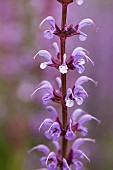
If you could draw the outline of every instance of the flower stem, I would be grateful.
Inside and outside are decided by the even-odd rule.
[[[62,86],[62,102],[63,100],[62,105],[62,116],[63,130],[66,131],[67,125],[67,108],[65,104],[64,103],[64,98],[66,94],[66,74],[61,74]],[[62,6],[62,17],[61,28],[63,31],[63,27],[64,28],[66,24],[67,10],[67,4],[63,3]],[[66,40],[65,36],[64,38],[63,36],[60,40],[61,56],[61,61],[63,64],[63,56],[65,52]],[[67,141],[64,136],[66,134],[63,134],[62,141],[62,158],[66,158],[67,146]]]

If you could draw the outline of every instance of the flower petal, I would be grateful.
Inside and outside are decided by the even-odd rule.
[[[59,86],[59,90],[62,86],[62,82],[60,77],[56,77],[56,80]]]
[[[84,144],[84,142],[88,141],[91,142],[95,142],[95,139],[87,138],[80,138],[76,139],[72,146],[72,149],[75,153],[79,147]]]
[[[76,138],[76,136],[74,132],[72,130],[72,120],[70,119],[68,128],[67,129],[65,137],[67,140],[72,140]]]
[[[33,96],[37,91],[42,89],[47,91],[48,93],[52,93],[53,89],[53,88],[50,82],[48,81],[44,81],[46,80],[43,81],[39,84],[37,89],[30,95]]]
[[[80,52],[84,53],[82,54],[85,55],[85,53],[89,53],[87,50],[81,47],[78,47],[74,49],[72,53],[72,56],[74,56],[78,54],[80,54]]]
[[[60,140],[61,131],[60,126],[58,122],[54,122],[50,127],[45,133],[45,135],[48,139],[52,139],[52,140],[57,142],[58,141]]]
[[[52,115],[54,119],[55,120],[58,116],[58,114],[56,110],[53,106],[47,106],[46,109],[51,115],[52,113]]]
[[[84,83],[88,82],[89,80],[93,82],[95,85],[96,87],[97,83],[97,82],[90,78],[86,76],[82,76],[80,77],[79,77],[75,83],[75,86],[82,85]]]
[[[66,105],[68,107],[72,107],[74,105],[74,101],[69,98],[69,97],[72,93],[72,89],[70,88],[69,88],[68,87],[67,92],[65,99]]]
[[[72,113],[72,117],[73,123],[77,122],[77,118],[82,114],[87,113],[85,111],[79,108],[73,111],[75,112]]]
[[[49,125],[50,127],[53,122],[53,120],[48,118],[44,120],[41,124],[39,128],[39,133],[43,125],[48,126]]]
[[[78,29],[81,30],[81,28],[82,28],[86,26],[95,25],[93,21],[91,19],[87,18],[85,19],[83,19],[79,24]]]
[[[63,170],[71,170],[71,169],[68,164],[65,158],[63,158]]]
[[[57,166],[58,160],[57,162],[56,154],[54,152],[50,152],[47,158],[46,163],[46,164],[49,169],[50,170],[55,170]],[[51,160],[49,164],[48,165],[49,160]]]
[[[40,28],[45,22],[49,24],[50,24],[50,25],[54,30],[55,28],[55,21],[53,17],[51,16],[46,17],[40,24]]]
[[[53,39],[53,35],[54,31],[52,30],[45,30],[44,33],[44,37],[48,39]]]
[[[28,153],[30,153],[35,150],[41,151],[42,152],[46,155],[48,155],[50,153],[50,149],[45,145],[41,144],[39,145],[38,145],[29,150]]]
[[[47,60],[51,61],[52,56],[51,55],[47,50],[41,50],[34,56],[34,60],[37,56],[38,55],[45,57]]]
[[[81,125],[85,124],[84,123],[93,119],[99,123],[102,122],[100,120],[93,116],[89,114],[87,114],[83,115],[79,120],[78,123]]]
[[[85,157],[90,163],[90,160],[85,153],[81,150],[77,150],[75,154],[74,155],[75,160],[77,157],[78,157],[82,159]]]

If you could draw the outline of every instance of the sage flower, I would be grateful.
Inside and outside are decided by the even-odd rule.
[[[76,27],[77,29],[77,33],[79,34],[79,38],[81,41],[85,41],[87,37],[87,34],[86,34],[80,30],[84,27],[87,26],[95,25],[93,21],[91,19],[87,18],[85,19],[84,19],[81,21],[80,22]]]
[[[55,22],[54,18],[51,16],[46,17],[40,24],[40,27],[45,23],[49,24],[49,28],[48,29],[44,31],[44,37],[48,39],[52,39],[53,37],[54,32],[56,31]]]
[[[48,139],[52,139],[52,140],[57,142],[58,141],[60,140],[60,136],[62,131],[61,130],[61,123],[58,117],[58,116],[57,112],[55,108],[51,106],[47,106],[46,109],[49,113],[51,113],[53,117],[52,119],[48,118],[45,119],[41,124],[39,128],[39,132],[41,129],[43,125],[46,129],[45,134],[45,135]]]
[[[100,122],[100,120],[93,116],[87,113],[81,109],[76,109],[72,114],[72,116],[69,122],[65,137],[67,140],[72,140],[76,138],[76,134],[74,133],[78,132],[82,132],[81,133],[82,136],[86,136],[88,132],[88,128],[84,126],[84,122],[85,123],[89,121],[94,120],[98,122],[99,124]]]
[[[48,66],[55,67],[55,68],[59,68],[60,64],[61,66],[60,61],[60,54],[58,45],[55,41],[52,45],[54,47],[56,54],[57,55],[53,56],[46,50],[42,50],[38,51],[34,57],[35,60],[38,55],[44,57],[47,61],[40,64],[40,68],[43,69],[44,69]]]
[[[85,62],[85,58],[87,62],[90,61],[94,66],[94,62],[89,58],[87,54],[88,54],[88,51],[85,49],[81,47],[78,47],[74,49],[71,56],[70,57],[67,62],[67,67],[72,70],[76,69],[80,74],[84,72],[85,68],[84,66]]]
[[[55,152],[51,152],[50,149],[45,145],[41,144],[39,145],[38,145],[34,147],[28,151],[30,153],[35,150],[37,150],[42,152],[46,155],[42,157],[41,157],[40,161],[41,161],[42,166],[44,166],[49,170],[57,170],[57,166],[58,162],[57,160],[57,156]]]
[[[67,89],[67,93],[65,98],[66,106],[68,107],[72,107],[74,105],[74,101],[76,101],[77,104],[80,105],[82,104],[86,97],[88,97],[88,95],[86,91],[85,90],[81,85],[89,81],[89,80],[92,81],[96,86],[97,84],[97,82],[96,82],[92,79],[86,76],[82,76],[80,77],[76,80],[75,84],[72,89],[70,88]]]
[[[38,86],[38,88],[30,95],[32,96],[37,92],[40,90],[44,90],[46,92],[43,96],[42,98],[43,104],[47,105],[45,104],[47,104],[49,100],[51,100],[55,102],[60,103],[61,101],[61,93],[60,89],[61,87],[60,83],[61,81],[57,78],[56,77],[59,87],[59,89],[57,90],[55,90],[50,82],[45,80],[41,82]]]

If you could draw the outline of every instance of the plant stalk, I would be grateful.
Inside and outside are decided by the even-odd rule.
[[[61,74],[62,88],[62,102],[63,100],[62,105],[62,116],[63,130],[66,131],[67,125],[67,108],[65,104],[64,103],[64,98],[66,94],[66,74]],[[62,17],[61,28],[63,31],[63,27],[64,28],[66,24],[67,10],[67,4],[64,4],[63,2],[62,7]],[[66,38],[64,37],[63,36],[60,40],[61,56],[61,64],[63,61],[63,56],[65,52],[66,54]],[[64,136],[66,134],[63,134],[62,139],[62,158],[66,158],[67,148],[67,141]]]

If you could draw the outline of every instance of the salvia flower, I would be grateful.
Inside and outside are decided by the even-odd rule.
[[[60,59],[60,55],[59,48],[56,42],[55,42],[52,44],[55,50],[56,54],[56,56],[52,56],[47,50],[41,50],[35,54],[37,55],[34,56],[34,60],[38,55],[44,57],[47,61],[40,64],[40,68],[43,69],[44,69],[48,66],[55,67],[55,68],[59,68],[60,64],[61,66]]]
[[[72,70],[76,69],[80,74],[84,72],[85,68],[84,66],[85,62],[85,58],[86,59],[88,63],[89,60],[94,66],[94,62],[89,58],[87,54],[88,54],[88,51],[85,49],[81,47],[78,47],[74,49],[71,56],[68,60],[67,63],[67,67]]]
[[[41,129],[43,125],[46,129],[45,134],[45,135],[48,139],[52,139],[54,141],[58,141],[60,140],[60,136],[62,131],[61,130],[61,123],[58,117],[58,116],[57,112],[55,108],[51,106],[47,106],[46,109],[47,111],[53,115],[53,119],[47,118],[42,122],[39,128],[39,132]]]
[[[67,93],[65,98],[66,106],[68,107],[72,107],[74,105],[74,101],[77,101],[75,102],[79,105],[81,105],[86,97],[88,97],[88,95],[86,91],[85,90],[81,85],[89,81],[89,80],[92,81],[96,86],[97,84],[97,82],[96,82],[92,79],[86,76],[82,76],[80,77],[76,80],[75,84],[72,89],[70,88],[68,88]]]
[[[85,19],[84,19],[76,26],[77,30],[78,35],[79,33],[79,38],[81,41],[85,41],[87,37],[87,34],[83,33],[81,30],[83,27],[88,26],[95,25],[93,21],[91,19],[87,18]]]
[[[82,137],[83,136],[86,136],[88,132],[88,128],[84,126],[84,122],[85,123],[89,121],[94,120],[98,122],[99,124],[100,122],[100,120],[93,116],[87,113],[81,109],[76,109],[72,114],[72,116],[69,122],[66,133],[65,138],[68,140],[72,140],[76,138],[76,137],[75,133],[77,132],[81,132]]]
[[[44,37],[48,39],[52,39],[53,37],[53,35],[56,30],[55,21],[53,17],[51,16],[46,17],[40,24],[40,28],[44,23],[48,23],[49,24],[49,28],[48,29],[44,31]]]
[[[37,92],[40,90],[44,90],[46,92],[43,96],[42,98],[43,104],[47,104],[49,100],[51,100],[55,102],[60,103],[61,101],[61,91],[60,90],[61,86],[60,82],[62,81],[59,80],[60,78],[59,76],[59,79],[57,78],[58,86],[59,84],[59,89],[57,90],[54,89],[50,82],[45,80],[41,82],[38,86],[38,88],[30,95],[32,96]]]
[[[81,159],[86,158],[90,163],[90,160],[83,151],[79,149],[80,146],[84,144],[84,142],[88,141],[89,142],[95,142],[95,140],[94,139],[86,138],[79,138],[75,140],[69,153],[67,157],[68,166],[70,167],[72,163],[73,165],[74,163],[75,169],[76,170],[81,170],[83,167],[83,163],[77,159]]]
[[[35,150],[37,150],[42,152],[46,155],[42,157],[41,157],[40,161],[41,161],[42,166],[44,166],[49,170],[57,170],[57,165],[58,163],[57,158],[57,154],[55,152],[51,152],[50,149],[45,145],[42,144],[38,145],[34,147],[30,150],[28,152],[30,153]]]

